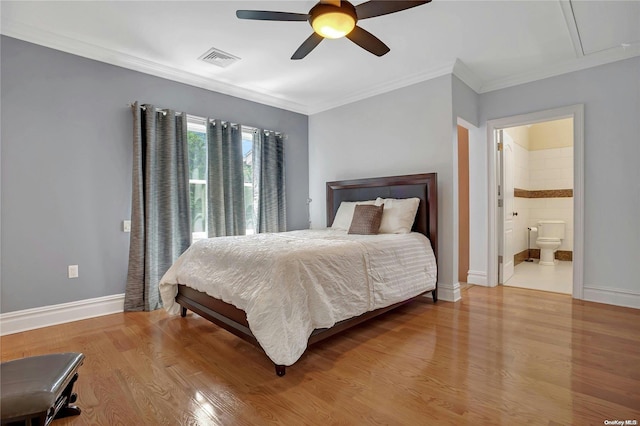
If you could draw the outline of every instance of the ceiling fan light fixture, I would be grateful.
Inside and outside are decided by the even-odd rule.
[[[321,14],[313,18],[311,23],[315,32],[326,38],[335,39],[343,37],[350,33],[353,29],[355,27],[356,21],[354,17],[341,11],[334,11]]]
[[[335,39],[343,37],[350,33],[355,28],[357,21],[357,16],[355,8],[352,4],[344,0],[340,2],[340,6],[336,6],[332,4],[324,3],[319,3],[310,10],[309,17],[309,21],[315,32],[324,38]]]

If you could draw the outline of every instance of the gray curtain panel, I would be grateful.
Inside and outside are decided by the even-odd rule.
[[[131,228],[129,262],[125,298],[125,311],[150,311],[162,307],[158,288],[159,280],[176,259],[189,247],[191,237],[189,207],[187,128],[186,114],[177,115],[173,110],[158,111],[151,105],[145,105],[142,109],[136,101],[133,107],[134,126],[133,143],[133,175]]]
[[[282,135],[269,131],[259,130],[254,133],[253,155],[254,209],[256,217],[256,229],[257,233],[272,232],[286,232],[286,212],[285,179],[284,144]]]
[[[245,209],[244,202],[244,186],[242,140],[242,131],[240,125],[233,125],[217,120],[208,120],[207,128],[208,162],[207,184],[208,192],[208,233],[209,237],[244,235],[246,231]]]

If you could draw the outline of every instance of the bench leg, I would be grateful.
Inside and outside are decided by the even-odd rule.
[[[77,372],[67,386],[63,392],[57,403],[58,408],[54,417],[56,419],[72,416],[79,415],[81,412],[80,408],[75,405],[70,405],[77,401],[77,394],[73,392],[73,386],[78,378],[78,374]]]

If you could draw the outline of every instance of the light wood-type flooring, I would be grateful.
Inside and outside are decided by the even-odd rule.
[[[1,341],[1,361],[39,354],[78,350],[87,355],[76,386],[81,416],[54,421],[53,426],[72,425],[359,425],[378,424],[401,425],[604,425],[606,420],[640,420],[640,310],[572,300],[570,296],[509,287],[488,288],[472,286],[464,290],[461,303],[432,302],[430,298],[414,302],[309,348],[306,354],[281,377],[276,377],[272,363],[260,350],[192,313],[185,318],[167,316],[163,311],[117,314],[6,336]]]

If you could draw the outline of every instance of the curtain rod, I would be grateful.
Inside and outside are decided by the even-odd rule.
[[[166,117],[167,110],[170,108],[160,108],[156,107],[155,110],[156,112],[160,112],[164,114]],[[146,111],[147,107],[143,104],[142,104],[138,106],[144,111]],[[127,106],[131,108],[135,107],[135,103],[128,103]],[[181,115],[184,113],[177,111],[175,111],[175,114],[177,115]]]
[[[271,130],[265,129],[261,129],[251,126],[244,126],[251,128],[254,133],[260,130],[262,130],[267,133],[273,133],[277,135],[281,135],[284,139],[288,139],[288,135],[282,132]],[[192,115],[187,114],[187,117],[191,116],[192,117],[202,120],[215,123],[216,119],[208,118]],[[162,113],[166,116],[167,110],[170,108],[160,108],[156,107],[155,110]],[[226,122],[221,120],[224,125],[239,126],[243,127],[238,123],[234,123]],[[142,110],[146,111],[146,104],[140,104],[139,106]],[[129,103],[126,105],[130,108],[135,107],[135,103]],[[183,112],[176,111],[175,114],[178,115],[182,115]]]

